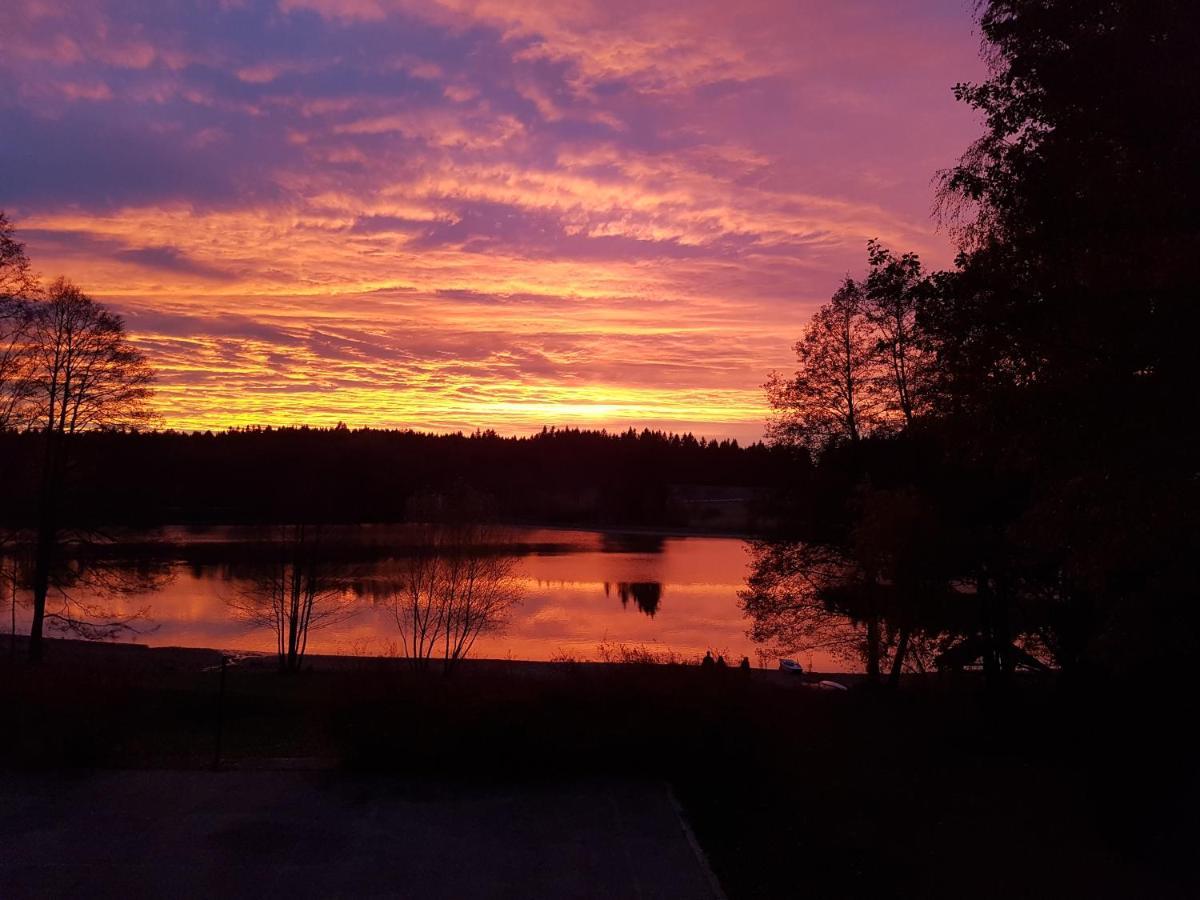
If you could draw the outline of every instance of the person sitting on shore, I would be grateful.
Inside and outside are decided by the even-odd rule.
[[[716,666],[722,669],[727,668],[727,665],[723,655],[718,655],[716,662]]]
[[[701,667],[705,669],[710,669],[714,667],[715,663],[711,653],[711,651],[706,651],[705,655],[701,663]]]
[[[739,664],[739,669],[745,672],[749,672],[751,668],[751,664],[748,656],[744,656]]]

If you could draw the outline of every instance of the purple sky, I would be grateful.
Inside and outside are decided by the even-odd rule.
[[[932,176],[959,155],[980,128],[972,113],[953,102],[951,86],[982,75],[970,0],[827,2],[347,0],[76,2],[10,0],[0,70],[0,199],[44,276],[66,275],[125,313],[131,330],[159,369],[162,424],[176,427],[305,422],[528,431],[546,424],[689,429],[709,436],[759,437],[766,410],[760,386],[772,368],[786,368],[804,320],[847,271],[861,271],[871,236],[945,266],[951,249],[930,219]]]

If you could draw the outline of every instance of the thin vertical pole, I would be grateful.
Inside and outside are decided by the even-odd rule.
[[[223,730],[223,716],[226,687],[226,673],[228,658],[222,654],[220,670],[214,755],[213,764],[213,770],[219,770],[221,765]]]
[[[10,650],[10,656],[15,659],[17,639],[16,636],[16,622],[17,588],[18,574],[16,558],[14,557],[12,570],[11,589],[11,627]]]

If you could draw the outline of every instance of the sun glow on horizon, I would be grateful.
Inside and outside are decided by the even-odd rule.
[[[562,8],[521,1],[488,3],[314,0],[185,6],[167,19],[111,2],[56,5],[18,0],[1,76],[15,85],[0,110],[0,198],[40,272],[66,276],[119,311],[159,372],[158,405],[164,427],[207,429],[244,424],[336,424],[526,433],[548,425],[660,427],[751,440],[761,435],[766,374],[791,363],[791,346],[807,316],[846,271],[861,269],[868,237],[946,263],[950,249],[928,220],[929,178],[968,142],[976,125],[950,96],[950,85],[978,69],[968,16],[951,0],[904,14],[877,0],[834,11],[818,3],[751,2],[734,14],[721,3],[585,2]]]

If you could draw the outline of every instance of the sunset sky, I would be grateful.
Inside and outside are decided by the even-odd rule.
[[[980,129],[974,114],[954,102],[951,86],[982,75],[969,0],[811,0],[246,0],[6,0],[0,75],[0,199],[42,276],[66,275],[118,310],[159,371],[162,425],[180,428],[303,423],[526,432],[545,425],[662,427],[712,436],[760,437],[765,411],[761,385],[770,369],[787,367],[802,323],[846,271],[860,271],[871,236],[942,266],[952,258],[947,237],[930,220],[931,177],[954,160]]]

